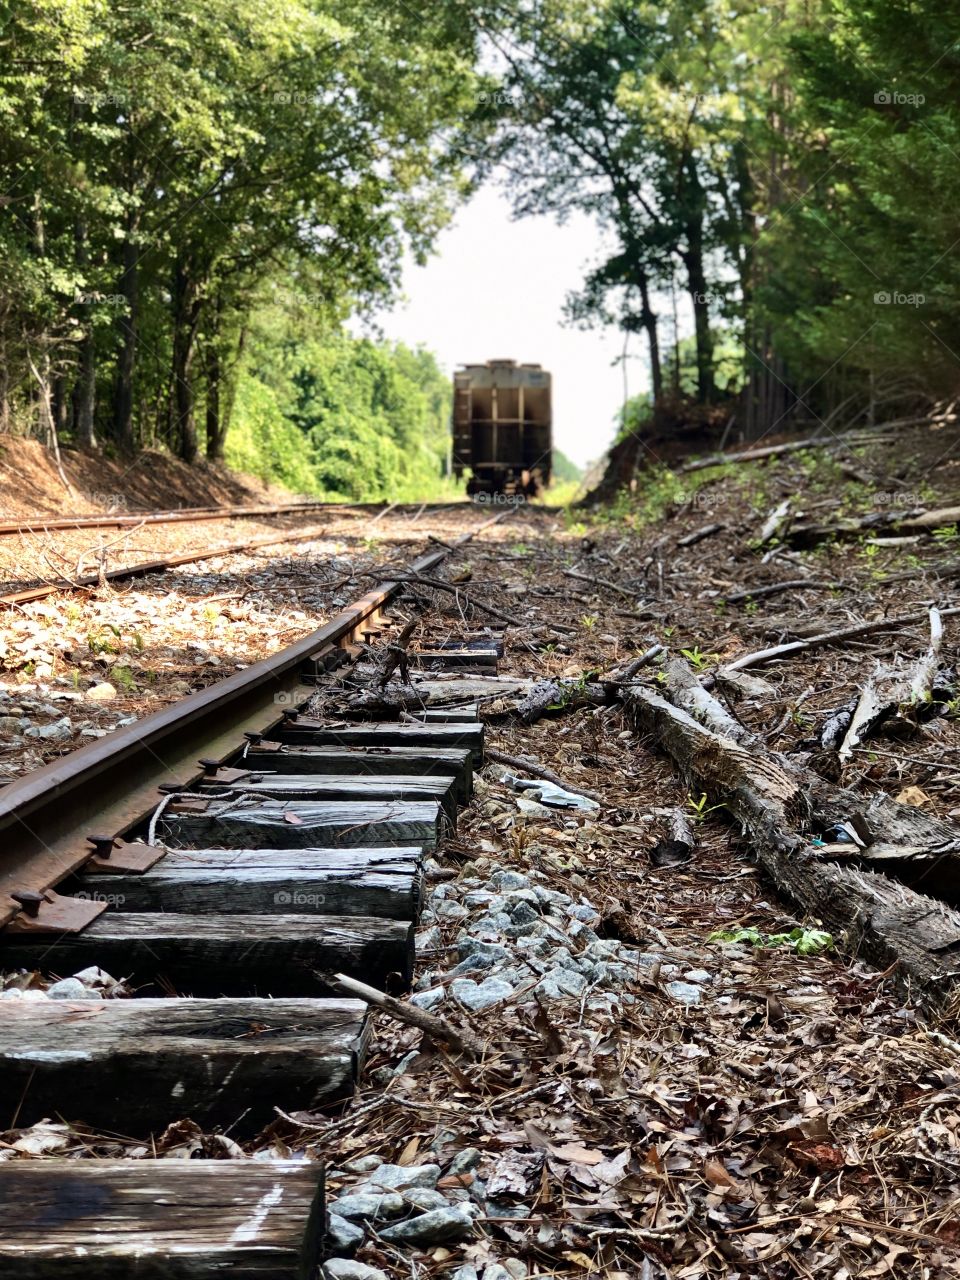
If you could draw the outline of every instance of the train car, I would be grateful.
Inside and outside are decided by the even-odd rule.
[[[452,469],[458,479],[469,471],[468,495],[511,493],[533,496],[549,483],[551,471],[551,375],[538,364],[520,364],[507,358],[463,367],[453,374]]]

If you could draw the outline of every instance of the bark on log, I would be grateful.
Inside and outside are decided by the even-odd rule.
[[[285,1109],[309,1109],[352,1093],[366,1049],[368,1030],[365,1004],[349,999],[158,999],[7,1002],[0,1023],[0,1096],[20,1103],[17,1124],[26,1127],[47,1116],[62,1115],[68,1123],[84,1123],[101,1130],[139,1136],[161,1131],[169,1122],[187,1116],[204,1126],[242,1123],[244,1132],[254,1132],[273,1119],[273,1107],[280,1099]]]
[[[88,1160],[19,1161],[0,1163],[0,1271],[11,1280],[129,1280],[133,1276],[161,1276],[189,1280],[216,1280],[227,1272],[233,1280],[306,1280],[316,1274],[324,1225],[322,1164],[302,1161],[194,1160],[165,1159],[129,1161]]]
[[[893,717],[915,724],[918,716],[930,705],[934,680],[938,669],[943,630],[940,612],[934,607],[929,612],[931,641],[927,653],[906,671],[901,667],[878,667],[861,691],[838,753],[840,762],[849,761],[856,747],[879,726]]]
[[[67,976],[93,964],[118,977],[130,976],[138,986],[165,978],[184,994],[209,996],[240,995],[314,996],[331,993],[317,981],[316,972],[338,966],[358,978],[382,987],[397,979],[409,984],[413,960],[413,927],[409,922],[362,917],[339,919],[315,910],[312,914],[270,915],[182,915],[107,911],[81,933],[51,939],[49,935],[0,934],[0,969],[23,968]]]
[[[654,736],[687,775],[723,803],[740,822],[751,840],[758,861],[779,889],[803,911],[819,919],[854,954],[860,954],[884,970],[898,960],[900,976],[913,982],[932,1003],[945,1004],[957,984],[952,955],[960,948],[960,914],[938,902],[881,875],[824,860],[811,843],[797,832],[809,821],[811,801],[795,770],[768,755],[748,750],[709,729],[659,695],[643,688],[627,692],[623,698],[638,727]],[[814,780],[823,795],[832,794],[820,779]]]

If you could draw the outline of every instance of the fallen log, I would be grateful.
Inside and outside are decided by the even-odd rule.
[[[690,780],[711,793],[738,820],[749,837],[758,861],[779,889],[803,911],[822,921],[827,929],[841,938],[846,949],[885,969],[898,961],[900,978],[913,982],[929,1002],[940,1006],[949,1000],[958,976],[951,963],[953,951],[960,950],[960,913],[881,874],[829,860],[803,831],[811,827],[814,819],[825,820],[830,809],[848,796],[773,753],[745,747],[707,727],[657,693],[639,688],[624,692],[624,702],[637,727],[652,735]],[[891,802],[884,803],[879,813],[889,815]]]
[[[831,539],[838,540],[852,539],[872,530],[881,530],[895,534],[930,533],[937,529],[956,525],[960,520],[960,507],[908,511],[902,514],[892,511],[880,511],[870,512],[860,517],[843,520],[831,525],[797,523],[784,537],[794,547],[810,547]]]
[[[601,684],[585,683],[579,680],[561,679],[539,681],[517,707],[517,711],[524,723],[534,723],[550,710],[572,710],[584,705],[603,706],[610,700]]]

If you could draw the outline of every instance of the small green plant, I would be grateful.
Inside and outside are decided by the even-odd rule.
[[[97,655],[104,653],[112,653],[117,652],[116,648],[107,637],[90,632],[87,637],[87,647],[92,654]]]
[[[71,623],[75,622],[82,616],[82,608],[75,602],[69,602],[66,606],[65,612],[67,621]]]
[[[749,599],[744,606],[746,614],[753,615],[759,612],[760,607],[759,602],[753,599]]]
[[[694,821],[700,823],[704,821],[709,814],[724,807],[722,804],[714,805],[709,805],[706,793],[701,793],[700,798],[695,798],[692,793],[687,798],[687,806],[691,811]]]
[[[933,537],[939,544],[949,544],[958,539],[958,529],[956,525],[940,526],[933,530]]]
[[[705,653],[701,651],[697,645],[691,649],[681,648],[681,653],[690,663],[696,670],[700,670],[710,663],[719,661],[719,654],[715,653]]]
[[[143,635],[138,631],[133,632],[133,640],[135,651],[142,653],[145,648],[145,641]]]
[[[591,631],[595,628],[599,618],[595,615],[582,615],[580,619],[581,624],[586,630]]]
[[[708,935],[707,942],[740,943],[771,948],[782,947],[792,948],[798,955],[814,955],[829,949],[833,946],[832,934],[822,930],[797,927],[788,932],[765,934],[754,926],[727,930],[717,930]]]
[[[126,692],[130,693],[135,691],[136,685],[131,667],[118,664],[112,667],[111,672],[111,679],[114,684]]]

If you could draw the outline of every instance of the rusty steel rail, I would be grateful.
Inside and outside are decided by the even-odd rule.
[[[58,517],[50,519],[34,516],[22,520],[0,523],[0,536],[22,533],[41,533],[73,529],[137,527],[146,524],[176,523],[220,519],[264,517],[310,512],[324,508],[334,509],[343,505],[317,502],[305,502],[292,504],[229,507],[185,508],[163,511],[147,511],[124,514],[95,514],[87,516]]]
[[[104,581],[121,581],[224,555],[242,553],[262,547],[309,541],[324,534],[327,530],[323,527],[311,530],[291,529],[240,543],[219,545],[208,549],[115,568],[104,572],[102,576]],[[101,576],[97,573],[90,573],[75,580],[60,579],[50,583],[18,590],[0,595],[0,609],[11,607],[50,596],[59,592],[93,588],[100,586]]]
[[[437,510],[465,507],[469,504],[465,500],[457,502],[413,503],[392,503],[382,502],[364,503],[307,501],[287,504],[226,507],[205,507],[123,513],[107,513],[78,516],[46,518],[41,516],[29,516],[21,520],[0,522],[0,536],[20,534],[37,534],[74,529],[97,528],[120,528],[169,523],[188,523],[207,520],[269,517],[321,511],[346,514],[393,510],[401,512],[420,509]]]
[[[237,673],[25,775],[0,791],[0,928],[16,917],[23,907],[15,895],[28,898],[48,891],[90,859],[94,851],[86,840],[88,834],[122,835],[136,826],[156,806],[158,784],[196,776],[198,756],[224,759],[239,748],[244,731],[265,732],[283,717],[277,706],[290,704],[302,665],[308,660],[350,641],[378,619],[379,611],[405,589],[403,581],[385,580],[321,627],[291,645]],[[456,548],[513,513],[507,510],[456,540],[415,560],[397,578],[429,573]]]

